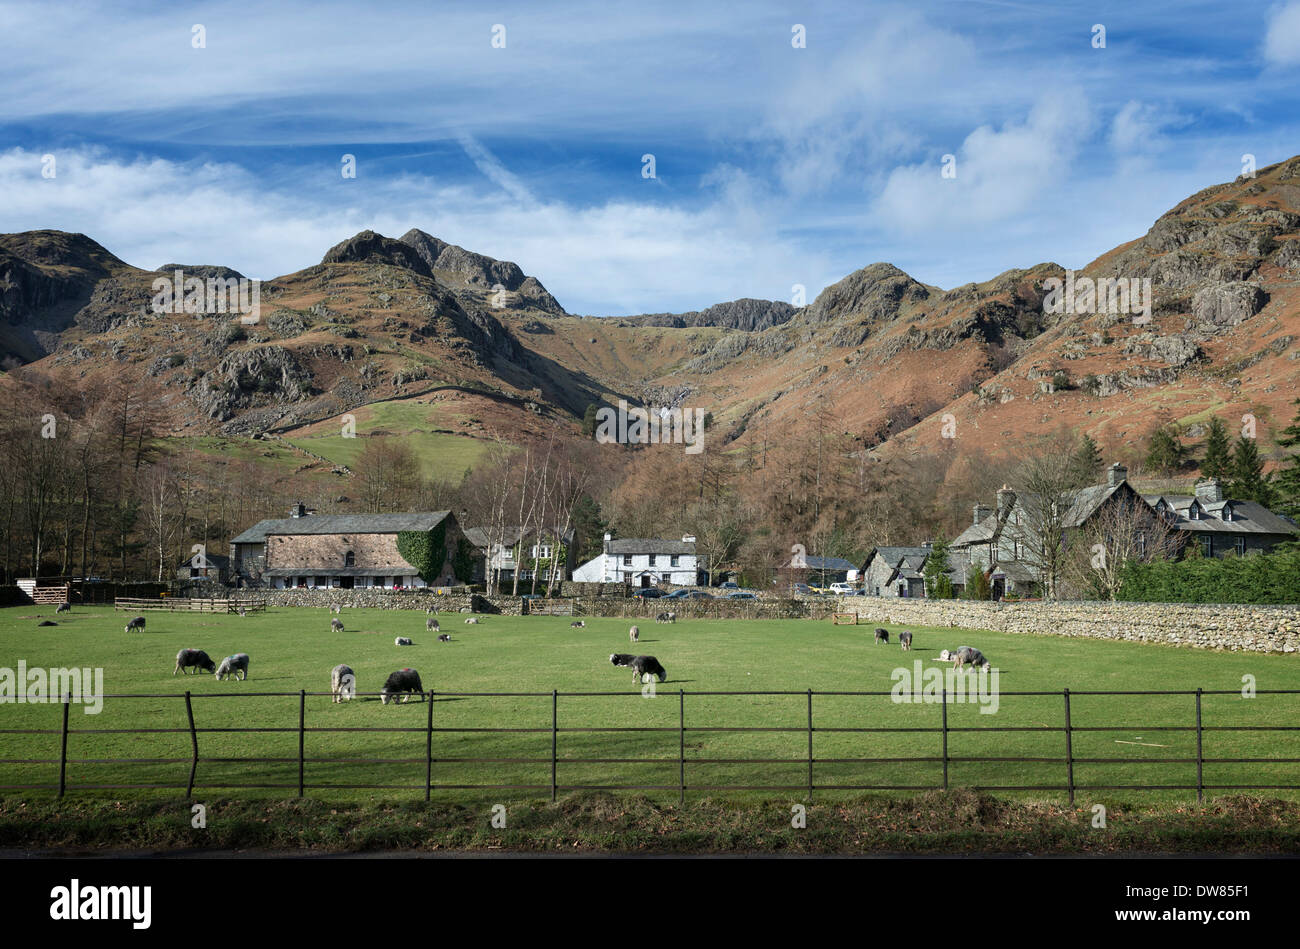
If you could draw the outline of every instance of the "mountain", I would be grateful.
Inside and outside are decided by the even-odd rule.
[[[808,307],[744,298],[689,313],[600,318],[569,315],[539,281],[518,268],[412,229],[396,240],[367,230],[329,248],[318,265],[261,284],[261,320],[248,326],[224,315],[153,313],[151,282],[180,268],[189,276],[239,278],[234,271],[212,265],[141,271],[84,236],[45,231],[0,236],[0,353],[7,365],[76,387],[107,378],[128,379],[159,405],[175,435],[323,432],[347,412],[382,413],[449,393],[464,401],[457,421],[437,424],[461,437],[519,442],[552,425],[575,436],[586,405],[623,399],[701,407],[714,415],[715,444],[737,448],[807,429],[810,417],[875,458],[1012,456],[1036,436],[1067,430],[1088,433],[1110,454],[1133,453],[1154,427],[1175,421],[1193,437],[1208,416],[1254,415],[1266,433],[1289,420],[1300,373],[1300,156],[1198,193],[1160,217],[1146,234],[1107,252],[1074,274],[1046,261],[948,290],[924,284],[889,263],[872,263],[824,289]]]

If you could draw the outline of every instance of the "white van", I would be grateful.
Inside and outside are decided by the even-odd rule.
[[[840,595],[853,595],[857,592],[853,585],[846,582],[831,583],[830,589],[833,594]]]

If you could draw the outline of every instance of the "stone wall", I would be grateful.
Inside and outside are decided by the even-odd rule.
[[[440,595],[422,591],[397,591],[361,588],[357,589],[298,589],[254,591],[254,595],[265,598],[269,606],[306,607],[322,608],[336,606],[357,609],[388,609],[425,610],[432,605],[443,613],[454,613],[463,610],[478,612],[497,612],[486,598],[474,594],[456,593]]]
[[[1293,653],[1300,647],[1300,606],[1271,606],[1089,602],[1059,602],[1003,603],[972,601],[858,597],[845,599],[842,611],[859,613],[859,622],[896,626],[909,625],[992,630],[1011,633],[1058,635],[1230,650]]]

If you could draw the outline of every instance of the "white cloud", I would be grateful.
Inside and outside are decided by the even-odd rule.
[[[875,205],[875,211],[884,226],[894,231],[914,233],[934,229],[977,229],[1024,213],[1047,189],[1066,178],[1072,160],[1093,126],[1090,109],[1080,94],[1045,95],[1030,111],[1023,123],[1007,123],[998,131],[986,125],[973,130],[954,153],[956,177],[944,179],[938,149],[933,160],[893,169]]]
[[[1300,64],[1300,2],[1292,2],[1275,10],[1270,18],[1264,44],[1264,55],[1266,60],[1277,65],[1287,66]]]

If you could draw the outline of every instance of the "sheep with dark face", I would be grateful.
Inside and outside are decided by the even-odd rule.
[[[585,620],[577,620],[570,623],[570,628],[585,628]]]
[[[356,692],[355,675],[352,669],[343,663],[334,667],[331,673],[331,691],[334,703],[340,703],[345,699],[350,701],[354,697]]]
[[[344,631],[344,624],[338,619],[336,618],[331,620],[331,632],[340,632]]]
[[[184,674],[189,674],[187,670],[193,668],[196,674],[201,671],[211,673],[215,672],[216,666],[204,650],[186,648],[179,651],[176,657],[176,663],[173,674],[174,676],[178,670]]]
[[[427,607],[426,612],[427,615],[438,615],[438,610],[435,604]]]
[[[437,619],[431,617],[426,620],[426,631],[433,631],[435,632],[440,631],[440,625]]]
[[[875,643],[883,643],[888,644],[889,640],[889,633],[887,629],[883,628],[876,628],[874,632],[874,639]]]
[[[449,634],[440,634],[437,638],[439,642],[450,642],[451,638]]]
[[[413,644],[411,639],[404,637],[396,637],[395,642],[395,646],[409,646]]]
[[[968,646],[962,646],[954,653],[949,654],[954,664],[954,668],[958,669],[964,666],[970,666],[976,669],[988,670],[992,666],[979,650]]]
[[[656,658],[652,656],[635,656],[629,664],[634,672],[634,681],[643,681],[646,675],[654,676],[661,682],[666,681],[666,671]]]
[[[468,625],[475,625],[480,623],[480,618],[475,616],[471,616],[464,621]]]
[[[911,631],[902,631],[899,635],[899,640],[902,650],[907,651],[911,651],[913,635]]]
[[[237,678],[241,680],[246,680],[248,676],[249,660],[248,654],[240,653],[225,658],[217,668],[215,676],[218,681],[228,678]]]
[[[387,704],[390,698],[396,702],[398,694],[403,694],[402,701],[407,702],[411,693],[419,693],[423,702],[424,698],[424,692],[418,672],[409,668],[392,672],[385,682],[381,692],[381,704]]]
[[[127,623],[124,630],[129,633],[134,630],[144,631],[146,623],[145,617],[141,616],[136,616]]]
[[[610,654],[609,660],[611,664],[617,667],[622,666],[629,666],[636,657],[630,654],[616,654]]]
[[[56,614],[67,612],[70,612],[70,602],[64,601],[56,606]]]

